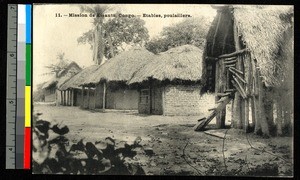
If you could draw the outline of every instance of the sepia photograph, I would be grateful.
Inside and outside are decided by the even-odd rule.
[[[294,5],[184,4],[33,4],[32,27],[32,89],[33,118],[32,123],[32,174],[99,175],[219,176],[274,177],[294,177]]]

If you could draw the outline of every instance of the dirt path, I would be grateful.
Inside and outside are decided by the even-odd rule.
[[[92,142],[102,140],[106,137],[111,137],[115,139],[118,146],[122,146],[126,142],[131,144],[138,135],[142,138],[141,144],[146,148],[152,149],[155,154],[151,156],[140,153],[134,158],[135,162],[140,164],[148,175],[255,175],[259,176],[266,175],[292,176],[293,172],[291,163],[292,155],[292,137],[284,137],[264,139],[251,134],[247,135],[239,130],[229,129],[217,130],[221,135],[226,133],[226,139],[216,137],[208,135],[203,132],[195,132],[192,127],[200,117],[190,116],[176,116],[172,117],[164,116],[145,116],[134,113],[109,112],[105,113],[85,111],[75,107],[60,107],[52,106],[38,105],[34,107],[35,112],[42,112],[43,114],[40,118],[45,120],[62,122],[70,127],[70,131],[67,135],[71,143],[76,143],[81,139]],[[213,121],[209,128],[213,128]]]

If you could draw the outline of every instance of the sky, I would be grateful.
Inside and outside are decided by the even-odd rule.
[[[77,38],[92,28],[93,17],[55,17],[56,13],[63,15],[71,13],[80,13],[79,5],[59,4],[35,4],[33,7],[33,83],[33,90],[36,90],[37,85],[50,79],[52,76],[48,75],[44,75],[48,70],[45,66],[59,62],[57,61],[56,55],[61,52],[65,53],[65,57],[71,61],[75,61],[80,67],[87,67],[93,64],[92,57],[92,51],[89,44],[82,45],[77,43]],[[143,14],[161,14],[162,16],[165,14],[175,14],[179,13],[184,14],[188,14],[194,17],[204,16],[211,20],[213,19],[217,12],[208,5],[178,4],[174,5],[156,4],[108,4],[113,8],[113,12],[119,11],[123,14],[128,14],[141,15],[141,19],[145,20],[145,26],[148,30],[150,39],[159,35],[163,28],[179,22],[185,19],[176,17],[172,18],[163,18],[143,17]]]

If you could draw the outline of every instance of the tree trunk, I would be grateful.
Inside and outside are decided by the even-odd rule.
[[[104,52],[104,43],[102,29],[101,24],[97,24],[94,31],[94,38],[93,55],[93,59],[96,64],[100,65],[102,63]]]
[[[114,51],[114,47],[113,46],[111,37],[109,33],[108,34],[108,42],[111,56],[111,58],[115,56]]]

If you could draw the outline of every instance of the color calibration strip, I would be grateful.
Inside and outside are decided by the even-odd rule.
[[[31,56],[31,45],[31,24],[32,6],[30,5],[26,5],[26,27],[26,68],[25,72],[26,76],[25,97],[25,126],[24,147],[24,169],[30,169],[31,155]]]
[[[26,31],[25,27],[26,21],[26,6],[24,5],[18,5],[18,25],[17,32],[18,30],[17,37],[17,106],[16,129],[16,169],[23,169],[24,167],[24,137],[25,117],[25,107],[24,109],[25,101],[25,76],[26,48]]]
[[[16,91],[15,102],[16,100],[15,115],[14,127],[15,131],[15,144],[14,142],[15,154],[14,158],[15,162],[15,166],[11,166],[9,167],[7,162],[7,168],[24,169],[30,169],[31,155],[30,151],[31,145],[31,91],[31,5],[9,5],[8,9],[9,8],[14,7],[16,14],[14,17],[16,18],[15,24],[16,26],[11,28],[17,29],[16,30],[14,38],[17,40],[15,53],[17,58],[15,63],[16,67],[13,72],[7,68],[7,71],[11,71],[11,75],[16,76],[16,86],[12,87]],[[10,30],[8,28],[8,33]]]

